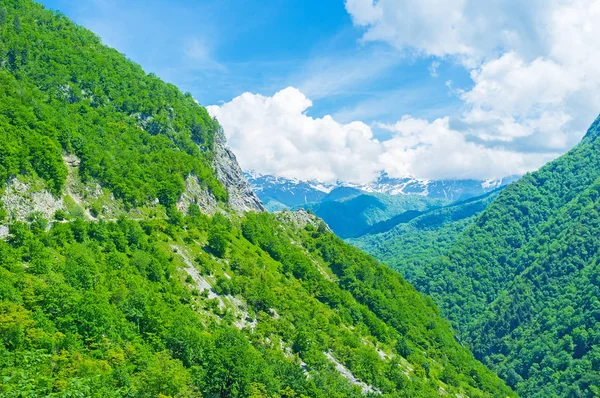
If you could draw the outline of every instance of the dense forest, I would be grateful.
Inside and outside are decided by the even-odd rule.
[[[343,238],[355,238],[366,234],[375,225],[389,220],[408,211],[423,211],[440,207],[451,202],[444,199],[434,199],[418,195],[391,195],[375,193],[365,193],[352,188],[343,187],[335,189],[321,202],[308,204],[299,207],[309,210],[324,220],[337,235]]]
[[[158,198],[166,206],[172,205],[184,190],[184,177],[193,172],[221,200],[226,200],[226,192],[216,179],[210,165],[212,144],[218,125],[203,108],[198,106],[190,94],[182,94],[176,87],[162,82],[156,76],[148,75],[139,67],[114,50],[104,46],[94,34],[73,24],[63,15],[45,11],[39,6],[27,1],[3,0],[0,12],[0,119],[3,138],[0,144],[0,183],[4,184],[10,177],[34,172],[46,181],[51,191],[56,194],[64,187],[67,172],[62,160],[62,152],[73,153],[81,159],[81,175],[85,178],[96,178],[118,198],[133,206]]]
[[[510,185],[458,236],[450,236],[456,242],[441,256],[421,263],[418,272],[411,275],[411,282],[434,299],[459,332],[463,343],[471,347],[477,357],[493,369],[523,396],[540,397],[554,396],[591,397],[600,395],[600,282],[599,276],[600,252],[599,216],[600,204],[600,117],[594,123],[580,144],[565,155]],[[401,270],[403,258],[397,258],[396,263]]]
[[[34,212],[21,222],[3,205],[0,222],[9,231],[0,242],[0,397],[33,397],[180,397],[203,396],[236,397],[345,397],[360,396],[427,397],[443,395],[478,397],[516,396],[500,378],[474,358],[472,352],[458,343],[450,325],[440,316],[438,308],[393,271],[333,235],[324,223],[304,212],[279,214],[249,213],[243,217],[228,209],[228,196],[213,169],[213,143],[220,127],[189,94],[183,94],[107,47],[91,33],[30,0],[0,0],[0,16],[0,195],[18,180],[50,192],[56,198],[68,198],[69,177],[95,181],[126,206],[133,207],[154,203],[165,211],[134,219],[123,216],[113,219],[93,218],[76,207],[57,210],[50,218]],[[186,189],[184,180],[194,174],[219,202],[219,210],[205,215],[206,210],[191,204],[183,214],[174,206]],[[81,160],[73,176],[62,158],[68,155]]]
[[[600,117],[573,151],[497,193],[440,208],[445,203],[410,197],[391,201],[370,194],[323,203],[327,222],[343,237],[366,235],[352,241],[405,275],[426,297],[396,273],[333,235],[325,224],[306,212],[236,214],[230,210],[227,191],[214,172],[214,143],[220,127],[194,99],[132,63],[87,30],[29,0],[0,0],[0,196],[18,180],[68,202],[69,177],[98,184],[126,209],[153,205],[159,212],[141,213],[136,219],[92,217],[76,206],[68,206],[48,217],[36,212],[19,221],[7,204],[0,207],[0,256],[0,397],[39,396],[122,396],[321,397],[372,396],[409,397],[451,395],[478,397],[520,395],[530,397],[592,397],[600,395]],[[193,175],[218,203],[217,211],[189,205],[181,213],[175,205],[186,192],[186,178]],[[75,178],[64,160],[70,155],[78,160]]]
[[[373,225],[361,237],[345,240],[349,243],[374,256],[379,260],[397,271],[410,282],[418,278],[426,278],[427,265],[455,244],[463,232],[475,219],[498,195],[501,188],[488,194],[427,211],[409,210],[390,219]]]
[[[238,227],[219,214],[210,219],[195,208],[178,224],[161,220],[138,222],[123,219],[112,223],[75,221],[55,224],[45,233],[41,220],[31,224],[13,223],[9,242],[0,242],[1,263],[0,306],[0,359],[0,396],[150,396],[191,396],[200,393],[224,396],[305,396],[340,397],[360,395],[361,390],[392,396],[434,396],[441,389],[477,396],[503,396],[512,394],[496,377],[455,341],[451,331],[434,306],[394,273],[310,222],[303,229],[268,214],[249,214]],[[351,385],[339,374],[332,357],[364,384]]]

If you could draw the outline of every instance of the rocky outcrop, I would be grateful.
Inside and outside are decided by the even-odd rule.
[[[231,150],[226,145],[226,138],[221,128],[215,135],[214,150],[214,167],[219,181],[223,184],[229,195],[229,203],[232,209],[238,212],[257,211],[265,211],[263,204],[254,192],[244,176],[235,156]]]
[[[338,372],[353,385],[358,386],[361,390],[363,394],[381,394],[380,390],[359,380],[341,363],[329,352],[324,353],[327,358],[335,367]]]
[[[9,181],[0,200],[7,212],[8,220],[27,221],[32,213],[38,213],[46,219],[52,219],[57,210],[69,211],[66,206],[65,197],[81,208],[87,219],[96,220],[96,215],[92,216],[89,210],[91,203],[102,205],[102,218],[110,219],[123,212],[115,198],[110,193],[106,193],[98,183],[91,181],[84,183],[78,178],[78,171],[80,164],[80,159],[71,154],[64,154],[63,159],[69,171],[65,190],[61,196],[55,197],[47,191],[43,181],[34,178],[25,182],[15,178]],[[228,192],[230,208],[236,212],[265,211],[263,205],[250,186],[237,162],[235,155],[226,145],[226,139],[221,129],[215,136],[214,155],[214,168],[217,177]],[[186,179],[186,188],[177,205],[178,209],[185,214],[191,204],[197,204],[204,213],[211,215],[219,210],[219,205],[215,197],[206,187],[201,184],[195,175],[191,174]],[[6,231],[1,229],[0,236],[6,235]]]
[[[206,214],[213,215],[218,209],[218,204],[216,199],[212,193],[205,187],[201,185],[196,175],[191,174],[186,179],[185,184],[186,188],[177,205],[178,210],[187,215],[188,208],[192,204],[198,205],[201,211]]]
[[[328,232],[331,232],[331,230],[322,219],[310,213],[303,209],[300,209],[295,211],[286,210],[274,213],[280,222],[291,226],[295,229],[304,229],[307,225],[311,225],[318,228],[322,223]]]

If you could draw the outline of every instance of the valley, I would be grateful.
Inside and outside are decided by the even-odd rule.
[[[30,0],[1,1],[0,52],[3,59],[0,70],[0,171],[3,203],[0,222],[6,232],[0,243],[0,396],[185,397],[189,396],[262,397],[436,396],[441,393],[468,396],[516,396],[508,386],[456,341],[453,330],[430,299],[423,296],[395,272],[336,237],[320,219],[304,211],[267,214],[242,175],[234,154],[227,148],[221,128],[193,98],[142,69],[111,48],[105,47],[94,34]]]
[[[556,127],[556,136],[539,148],[520,125],[524,114],[508,117],[510,138],[495,136],[497,125],[483,119],[489,107],[472,105],[484,93],[479,80],[490,77],[483,65],[467,73],[477,86],[470,91],[446,81],[444,94],[410,96],[422,75],[408,74],[407,90],[393,96],[394,107],[419,106],[418,115],[459,106],[437,107],[444,95],[469,104],[460,118],[418,119],[405,114],[393,125],[382,120],[338,122],[361,112],[379,112],[359,85],[348,92],[339,86],[356,75],[337,71],[321,82],[305,82],[317,105],[292,86],[269,96],[242,91],[244,75],[270,89],[283,81],[269,76],[272,61],[278,69],[300,61],[260,58],[270,45],[254,38],[243,62],[195,37],[182,35],[182,57],[169,59],[168,68],[145,68],[131,60],[158,57],[168,40],[157,40],[149,57],[131,57],[109,46],[87,27],[104,29],[75,12],[73,19],[33,0],[0,0],[0,397],[128,397],[313,398],[375,397],[530,398],[600,396],[600,116],[577,144],[561,130],[581,122],[566,114],[526,125],[537,133]],[[261,16],[261,23],[219,40],[231,46],[283,16],[280,5],[256,15],[225,2],[179,5],[164,3],[164,19],[145,18],[151,2],[139,8],[144,24],[184,30],[170,19],[178,11],[206,17],[193,23],[201,28],[225,6],[228,14]],[[346,22],[325,48],[360,27],[362,36],[349,40],[365,52],[373,33],[370,27],[390,3],[343,1]],[[368,64],[379,74],[408,58],[431,81],[437,78],[439,64],[460,58],[437,49],[393,56],[389,48],[372,53]],[[135,7],[135,2],[92,2],[85,7]],[[369,99],[356,109],[343,102],[349,92]],[[333,56],[310,63],[311,78],[324,65],[340,61]],[[118,47],[128,39],[116,30],[106,41]],[[560,96],[549,91],[542,105],[552,107]],[[226,89],[240,94],[228,103],[220,99]],[[207,107],[195,98],[198,92],[215,100]],[[190,85],[172,85],[173,76],[189,78]],[[326,114],[330,103],[339,105],[338,113]],[[497,94],[525,107],[518,97]],[[242,23],[228,20],[227,30]],[[357,19],[359,10],[374,11]],[[294,34],[294,46],[304,42]],[[552,152],[569,145],[559,156]],[[230,72],[229,80],[215,78]]]

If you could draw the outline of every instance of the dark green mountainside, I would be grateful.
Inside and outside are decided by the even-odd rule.
[[[409,211],[423,211],[441,206],[450,202],[443,199],[433,199],[418,195],[392,195],[373,193],[361,193],[339,199],[333,194],[332,199],[301,206],[303,208],[309,210],[324,220],[337,235],[343,238],[353,238],[361,236],[369,231],[374,225],[391,219],[397,215]],[[331,192],[348,190],[352,188],[339,188]]]
[[[272,214],[255,212],[239,215],[245,192],[235,157],[224,149],[218,123],[188,94],[183,94],[100,43],[95,35],[30,0],[0,0],[0,192],[3,202],[0,217],[0,397],[357,397],[516,396],[504,383],[456,341],[453,331],[431,300],[423,296],[396,273],[330,233],[325,224],[305,212]]]
[[[600,160],[600,117],[594,123],[581,143],[567,154],[507,187],[439,260],[431,260],[420,277],[411,279],[417,288],[433,297],[478,357],[495,370],[524,396],[547,397],[551,396],[594,397],[600,395]]]
[[[398,272],[411,282],[416,279],[423,278],[427,279],[426,269],[432,258],[438,257],[453,245],[460,237],[462,233],[475,219],[498,195],[501,191],[497,190],[483,196],[452,204],[441,208],[422,212],[411,210],[390,219],[374,225],[362,236],[346,241],[372,255]]]

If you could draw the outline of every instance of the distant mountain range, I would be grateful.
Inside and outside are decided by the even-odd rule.
[[[463,180],[430,180],[408,177],[398,178],[390,177],[386,172],[382,172],[372,181],[364,184],[348,182],[339,180],[335,181],[324,182],[313,180],[300,180],[249,171],[244,174],[253,188],[268,210],[273,211],[326,201],[339,200],[365,193],[376,193],[394,196],[399,195],[418,195],[433,199],[443,199],[453,202],[463,200],[482,195],[517,180],[520,177],[512,176],[498,179],[478,180],[469,179]]]
[[[407,211],[385,221],[374,224],[368,229],[364,230],[360,237],[347,239],[348,242],[372,255],[387,265],[399,272],[410,281],[426,278],[426,269],[428,263],[456,243],[466,228],[474,222],[476,218],[501,192],[501,188],[489,193],[463,201],[455,202],[445,206],[432,208],[424,211],[412,210]]]

